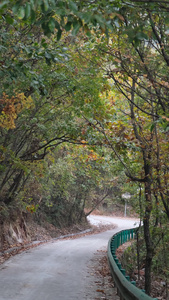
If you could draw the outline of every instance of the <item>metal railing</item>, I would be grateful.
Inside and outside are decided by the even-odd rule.
[[[108,247],[108,258],[110,270],[116,287],[117,288],[117,292],[121,300],[150,300],[155,299],[153,300],[158,300],[158,299],[150,297],[142,290],[136,287],[136,282],[134,281],[130,281],[130,277],[126,275],[126,271],[122,267],[116,255],[116,250],[119,246],[128,241],[134,238],[135,238],[136,232],[139,228],[131,228],[133,229],[123,230],[121,231],[112,236],[113,237],[109,240]]]

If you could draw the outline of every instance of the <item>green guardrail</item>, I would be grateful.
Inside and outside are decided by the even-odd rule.
[[[123,269],[116,255],[116,250],[119,246],[128,241],[134,238],[135,238],[138,228],[131,228],[133,229],[123,230],[121,231],[112,236],[113,237],[109,240],[108,247],[108,260],[111,273],[112,276],[116,287],[117,288],[117,292],[120,298],[120,300],[150,300],[155,299],[153,300],[158,300],[158,299],[150,297],[142,290],[136,287],[136,282],[134,281],[130,281],[130,277],[126,275],[125,269]]]

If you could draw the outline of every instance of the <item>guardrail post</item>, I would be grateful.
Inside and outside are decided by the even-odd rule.
[[[122,274],[125,276],[126,274],[126,270],[125,269],[121,269]]]
[[[130,240],[130,230],[128,230],[128,240]]]
[[[117,265],[121,271],[121,263],[118,262]]]
[[[118,263],[118,258],[117,257],[115,258],[114,259],[117,265]]]
[[[126,230],[125,231],[125,240],[124,238],[125,242],[127,241]]]

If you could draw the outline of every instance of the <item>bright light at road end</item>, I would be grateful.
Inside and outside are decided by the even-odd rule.
[[[87,219],[90,223],[92,225],[100,227],[98,226],[103,225],[110,225],[112,224],[112,220],[111,222],[108,218],[106,220],[106,217],[101,216],[97,216],[89,215],[87,218]]]

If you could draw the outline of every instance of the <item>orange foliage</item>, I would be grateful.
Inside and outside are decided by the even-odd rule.
[[[3,93],[3,95],[1,99],[0,100],[1,109],[0,118],[0,127],[2,127],[8,129],[14,129],[15,127],[15,121],[19,113],[25,108],[29,108],[32,106],[33,102],[32,98],[29,96],[27,99],[23,93],[19,93],[14,96],[10,97],[7,94]]]

